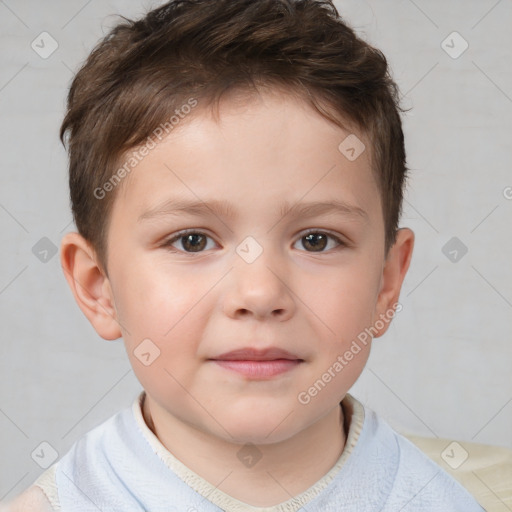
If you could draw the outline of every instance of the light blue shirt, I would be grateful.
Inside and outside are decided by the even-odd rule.
[[[484,512],[484,510],[464,488],[409,441],[395,431],[382,419],[348,394],[346,398],[365,411],[361,430],[347,458],[327,485],[306,503],[297,498],[272,507],[253,507],[236,500],[222,508],[208,499],[209,493],[203,495],[179,477],[162,456],[163,445],[157,446],[158,441],[145,424],[141,427],[141,412],[134,406],[124,409],[79,439],[56,464],[55,477],[61,512],[217,512],[221,511],[298,512],[338,512],[342,511],[371,512]]]

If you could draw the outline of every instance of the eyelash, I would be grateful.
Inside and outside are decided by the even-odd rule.
[[[194,229],[189,229],[178,232],[171,238],[167,240],[163,243],[163,247],[164,247],[174,252],[179,252],[190,255],[198,254],[206,252],[205,250],[194,252],[185,251],[174,248],[172,244],[189,234],[198,234],[213,239],[212,237],[201,231]],[[313,254],[318,253],[326,253],[348,246],[347,242],[342,241],[339,237],[327,231],[312,228],[303,232],[297,240],[298,241],[312,233],[326,235],[338,244],[336,248],[326,251],[305,251]]]

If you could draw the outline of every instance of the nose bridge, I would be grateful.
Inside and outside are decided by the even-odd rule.
[[[241,311],[245,314],[250,313],[260,317],[278,314],[285,317],[293,313],[294,301],[288,282],[290,273],[286,263],[285,258],[278,247],[271,247],[272,236],[261,237],[259,241],[254,236],[247,236],[236,248],[236,258],[232,276],[232,285],[229,292],[229,298],[226,304],[231,315]]]

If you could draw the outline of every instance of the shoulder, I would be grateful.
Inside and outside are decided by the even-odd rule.
[[[59,512],[61,509],[57,489],[55,478],[56,471],[58,463],[51,466],[39,476],[35,482],[27,489],[13,500],[4,506],[0,505],[0,512]]]
[[[389,483],[389,492],[384,510],[388,512],[410,507],[416,511],[443,512],[449,512],[460,510],[467,512],[483,512],[482,508],[470,491],[430,458],[414,444],[404,436],[393,429],[385,420],[370,409],[366,408],[365,413],[365,425],[367,433],[364,439],[368,445],[369,460],[376,464],[386,464]]]
[[[395,482],[393,496],[399,496],[406,488],[413,491],[410,500],[411,504],[419,510],[440,511],[445,512],[459,510],[470,512],[483,512],[482,501],[475,496],[474,490],[465,486],[456,478],[448,473],[444,467],[425,454],[422,450],[403,435],[396,433],[396,437],[400,452],[400,463]]]
[[[12,501],[5,504],[0,504],[0,512],[57,512],[61,510],[60,494],[58,490],[58,475],[63,473],[61,469],[79,467],[86,471],[85,463],[89,464],[88,468],[96,470],[100,479],[102,474],[106,478],[110,477],[111,466],[108,464],[117,462],[111,457],[125,459],[128,452],[127,448],[133,446],[133,426],[130,420],[133,415],[133,409],[140,401],[140,395],[131,405],[117,412],[76,440],[67,452],[54,464],[45,470],[30,487]],[[73,485],[73,480],[64,479],[59,483],[63,485],[65,493],[67,484]],[[73,470],[68,474],[76,474]]]
[[[488,510],[493,510],[504,505],[512,510],[512,449],[504,447],[461,441],[455,441],[447,439],[434,439],[412,435],[404,434],[405,437],[461,484]]]
[[[34,484],[12,501],[4,505],[0,505],[0,512],[54,512],[54,509],[53,509],[41,488],[35,485]]]

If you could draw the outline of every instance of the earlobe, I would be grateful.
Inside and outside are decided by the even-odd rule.
[[[387,330],[394,315],[394,310],[397,309],[402,284],[410,264],[414,245],[414,232],[408,228],[402,228],[398,230],[394,245],[390,248],[384,264],[381,279],[381,285],[378,297],[374,321],[374,325],[380,325],[384,324],[374,337],[382,336]],[[384,317],[388,321],[381,321]]]
[[[117,319],[113,295],[109,280],[99,266],[95,252],[91,246],[80,234],[73,232],[65,235],[61,241],[60,258],[64,274],[77,303],[82,311],[102,338],[109,340],[114,340],[121,337],[121,333]]]

